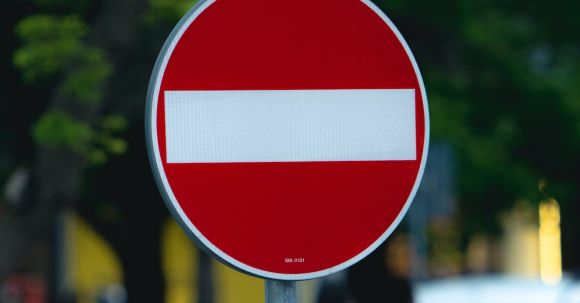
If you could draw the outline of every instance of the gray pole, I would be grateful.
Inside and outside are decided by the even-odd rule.
[[[271,280],[267,279],[265,282],[265,287],[266,303],[296,303],[296,281],[289,281]]]

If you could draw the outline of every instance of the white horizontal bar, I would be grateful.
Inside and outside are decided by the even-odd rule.
[[[396,160],[416,160],[415,99],[415,89],[347,89],[343,90],[246,90],[224,91],[165,91],[166,149],[168,163],[207,163],[339,161]]]

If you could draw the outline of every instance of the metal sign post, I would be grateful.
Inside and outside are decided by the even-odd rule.
[[[275,280],[265,279],[265,293],[266,303],[296,303],[296,281],[287,281]]]

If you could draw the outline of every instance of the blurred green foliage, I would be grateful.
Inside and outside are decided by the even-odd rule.
[[[64,111],[48,111],[42,116],[34,126],[33,133],[35,139],[37,143],[43,146],[53,148],[68,149],[85,156],[91,165],[100,165],[104,164],[110,155],[119,155],[124,153],[127,149],[127,142],[121,137],[127,126],[127,121],[125,117],[115,115],[103,117],[99,123],[94,127],[72,117]]]
[[[103,99],[103,90],[102,85],[107,78],[112,74],[113,67],[106,58],[105,54],[101,49],[90,47],[84,47],[82,51],[75,59],[76,62],[67,75],[61,87],[61,93],[80,102],[95,103]]]
[[[18,23],[15,30],[23,45],[14,52],[14,64],[22,73],[25,80],[32,83],[52,78],[58,76],[62,79],[58,91],[58,96],[83,104],[93,104],[101,101],[104,96],[103,83],[113,73],[113,66],[108,60],[105,52],[99,48],[88,45],[86,41],[89,30],[88,25],[77,15],[60,16],[40,14],[28,16]],[[125,128],[124,117],[105,117],[105,125],[90,125],[62,110],[45,112],[33,126],[33,137],[38,144],[53,148],[66,148],[86,156],[92,164],[104,164],[109,154],[122,154],[126,149],[126,143],[123,139],[113,136]],[[65,1],[45,1],[38,1],[45,5],[66,5]]]
[[[112,72],[112,66],[108,61],[104,52],[97,48],[86,45],[85,40],[89,27],[75,15],[60,17],[49,15],[34,15],[25,18],[16,26],[16,32],[24,44],[14,53],[14,63],[22,72],[25,80],[31,82],[61,74],[65,77],[64,82],[61,87],[61,93],[79,102],[99,102],[102,98],[102,83]]]
[[[94,133],[91,127],[85,123],[74,118],[65,112],[61,111],[48,111],[39,119],[33,129],[34,138],[39,144],[53,148],[63,148],[70,149],[77,152],[87,152],[88,145],[94,136]]]
[[[475,1],[459,0],[431,1],[425,0],[399,1],[376,1],[388,15],[395,18],[395,23],[404,28],[403,32],[415,53],[425,78],[429,100],[433,139],[451,143],[457,151],[460,211],[466,233],[499,230],[496,217],[520,198],[536,204],[548,196],[556,197],[566,210],[579,200],[577,187],[580,177],[576,156],[580,150],[580,19],[576,16],[580,2],[566,0],[549,2],[531,1],[505,1],[495,0]],[[542,191],[538,191],[538,184],[543,179],[547,184]]]
[[[86,36],[88,30],[87,25],[76,16],[59,17],[50,15],[35,15],[24,18],[16,27],[16,33],[22,39],[23,45],[14,53],[14,63],[22,72],[25,80],[32,82],[44,77],[49,77],[54,75],[65,66],[70,64],[74,59],[82,55],[84,51],[84,47],[82,39]]]
[[[155,24],[160,22],[164,22],[173,23],[182,18],[186,12],[194,6],[197,2],[197,0],[149,0],[150,7],[148,11],[144,17],[146,23],[151,24]]]
[[[128,121],[125,117],[117,115],[112,115],[108,116],[104,116],[99,122],[96,128],[97,130],[93,141],[93,145],[87,156],[89,162],[93,165],[103,165],[111,155],[120,155],[126,152],[127,148],[128,148],[126,140],[122,138],[123,133],[126,129],[128,125]]]

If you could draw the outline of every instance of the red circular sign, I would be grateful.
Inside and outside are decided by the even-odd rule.
[[[146,121],[148,145],[152,167],[159,187],[170,210],[195,241],[222,261],[244,272],[267,278],[289,280],[316,278],[344,269],[366,256],[386,239],[402,219],[419,185],[426,159],[428,143],[428,117],[426,95],[418,68],[406,43],[389,19],[369,0],[311,0],[300,6],[290,1],[252,0],[215,0],[201,2],[186,15],[171,34],[158,59],[150,84]]]

